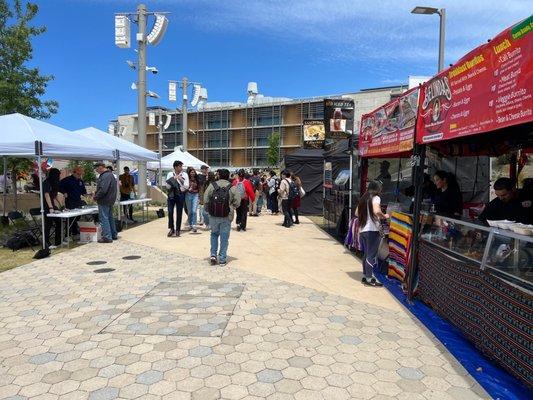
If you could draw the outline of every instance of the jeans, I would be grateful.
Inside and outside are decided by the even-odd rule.
[[[197,210],[199,202],[199,197],[198,193],[189,193],[187,192],[185,197],[185,201],[187,209],[188,215],[188,224],[192,227],[196,225],[197,221]]]
[[[376,231],[370,231],[366,232],[361,232],[360,237],[363,248],[364,253],[363,268],[363,274],[365,278],[370,279],[375,275],[373,274],[374,268],[378,268],[378,257],[377,257],[380,241],[381,240],[380,233]]]
[[[113,206],[105,205],[98,205],[99,216],[99,220],[101,225],[102,233],[102,237],[107,239],[114,240],[117,238],[116,223],[113,214]]]
[[[202,208],[202,216],[204,223],[204,224],[206,227],[210,225],[210,217],[209,212],[208,214],[205,204]]]
[[[229,242],[229,238],[231,229],[231,221],[226,217],[223,218],[210,216],[211,236],[210,235],[211,243],[211,247],[210,251],[212,257],[216,257],[218,252],[218,262],[226,262],[227,252]],[[220,249],[219,246],[219,238],[220,240]]]
[[[168,197],[167,201],[168,211],[168,228],[174,232],[181,230],[183,207],[185,196],[181,194],[173,197]],[[174,208],[176,208],[176,223],[174,223]]]
[[[264,197],[263,193],[259,193],[258,191],[259,195],[259,196],[257,200],[256,209],[256,213],[259,214],[261,213],[263,206],[264,201]]]
[[[133,206],[131,205],[127,205],[129,206],[123,206],[123,214],[131,220],[133,220]],[[130,195],[121,193],[120,196],[120,201],[124,201],[131,200]]]
[[[282,209],[284,216],[284,220],[283,225],[286,226],[291,226],[293,223],[291,205],[291,201],[287,199],[283,199],[282,202]]]
[[[242,199],[241,202],[240,206],[236,209],[236,224],[241,227],[239,228],[246,229],[247,222],[248,208],[249,201],[245,199]]]
[[[270,205],[270,209],[272,212],[273,213],[277,213],[279,212],[278,201],[277,192],[275,192],[271,194],[270,193],[268,198]]]
[[[197,216],[197,220],[199,224],[204,223],[204,211],[205,205],[201,204],[199,204],[198,209]]]

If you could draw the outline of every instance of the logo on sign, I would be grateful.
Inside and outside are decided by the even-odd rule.
[[[447,112],[451,106],[450,104],[452,97],[451,89],[449,84],[448,77],[445,76],[434,80],[427,86],[422,107],[422,115],[427,129],[432,132],[438,131],[441,127],[446,117]]]

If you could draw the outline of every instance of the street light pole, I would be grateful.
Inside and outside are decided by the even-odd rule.
[[[137,35],[138,49],[138,80],[137,84],[138,90],[138,141],[139,146],[146,148],[146,140],[147,136],[146,131],[146,33],[147,11],[145,4],[140,4],[137,9],[138,21],[138,31]],[[138,170],[138,183],[139,193],[145,195],[147,194],[146,171],[146,163],[139,163]]]
[[[188,135],[187,131],[188,127],[187,114],[187,107],[188,99],[187,95],[188,81],[188,77],[182,77],[182,91],[183,95],[182,112],[182,147],[184,151],[187,151],[188,145]]]
[[[162,111],[163,110],[159,109],[159,122],[158,120],[159,132],[158,138],[159,152],[159,186],[161,189],[163,185],[162,170],[162,160],[161,162],[162,154],[163,132],[163,128]]]
[[[445,35],[445,18],[446,14],[444,8],[443,8],[438,11],[439,18],[440,18],[439,41],[439,51],[438,70],[439,72],[443,70],[444,68],[444,57]]]

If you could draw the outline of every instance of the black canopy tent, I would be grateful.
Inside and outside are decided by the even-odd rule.
[[[310,215],[322,214],[323,210],[323,191],[324,151],[321,149],[297,149],[294,153],[284,156],[285,167],[300,177],[306,194],[301,201],[300,213]]]

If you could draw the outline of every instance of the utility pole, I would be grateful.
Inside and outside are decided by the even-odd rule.
[[[159,118],[158,122],[159,132],[158,138],[159,164],[159,186],[161,189],[163,185],[162,168],[162,162],[161,160],[162,156],[163,134],[163,124],[162,111],[163,110],[159,109]]]
[[[182,146],[184,151],[187,151],[188,145],[188,135],[187,131],[188,127],[187,114],[188,96],[187,95],[188,81],[188,77],[183,77],[182,80],[183,103],[182,104]]]
[[[146,64],[146,33],[147,11],[145,4],[140,4],[137,9],[138,23],[138,32],[136,37],[138,44],[138,80],[137,84],[138,92],[138,141],[139,146],[146,148]],[[139,163],[138,171],[139,173],[138,186],[140,195],[141,194],[147,195],[146,170],[146,163]]]
[[[439,72],[443,70],[444,68],[444,59],[445,37],[445,26],[446,12],[444,8],[443,8],[439,10],[438,14],[440,18],[439,35],[439,49],[438,70]]]

